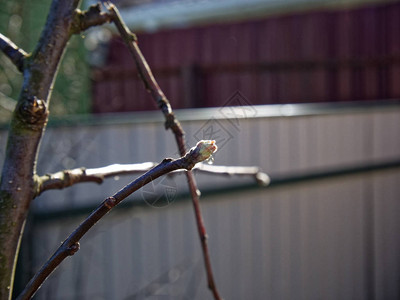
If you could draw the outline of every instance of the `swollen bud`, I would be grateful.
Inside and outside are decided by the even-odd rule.
[[[200,155],[199,160],[202,161],[209,159],[213,153],[217,151],[218,148],[216,144],[215,145],[215,140],[200,140],[196,145],[195,149],[198,149],[198,151]]]
[[[193,166],[197,163],[204,161],[210,158],[213,153],[217,151],[218,148],[216,144],[215,145],[215,140],[200,140],[196,145],[196,146],[190,149],[186,156],[190,159],[193,164]]]

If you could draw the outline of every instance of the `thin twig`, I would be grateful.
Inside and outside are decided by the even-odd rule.
[[[35,193],[36,197],[45,191],[55,189],[63,189],[79,183],[89,182],[93,182],[101,184],[106,178],[117,176],[136,174],[146,172],[158,164],[150,161],[145,163],[129,164],[115,164],[103,167],[86,169],[87,168],[79,168],[67,170],[63,170],[55,173],[47,174],[35,178],[36,186]],[[225,176],[247,176],[254,177],[259,184],[264,186],[269,184],[269,176],[261,171],[258,167],[234,166],[222,166],[199,163],[191,170],[196,172],[220,175]],[[182,172],[182,170],[175,170],[171,175],[177,172]]]
[[[170,159],[165,159],[159,164],[132,182],[110,197],[104,200],[102,204],[91,213],[78,227],[61,245],[52,256],[33,277],[18,297],[17,300],[26,300],[32,297],[47,278],[58,266],[66,258],[75,254],[79,249],[79,242],[82,237],[104,216],[114,207],[130,195],[145,185],[161,176],[178,169],[182,169],[191,170],[197,163],[207,159],[211,154],[217,150],[217,146],[215,145],[215,141],[200,141],[197,145],[190,150],[186,155],[176,160]]]
[[[203,163],[197,165],[193,170],[212,174],[231,176],[249,176],[254,177],[258,184],[265,186],[269,185],[270,181],[270,177],[265,173],[261,171],[259,167],[237,166],[228,166],[210,165]]]
[[[112,3],[108,2],[106,6],[113,15],[113,21],[117,28],[121,36],[131,53],[135,62],[140,76],[144,84],[146,89],[151,95],[164,115],[166,120],[165,125],[166,129],[171,129],[174,134],[176,140],[180,155],[183,155],[186,151],[184,133],[180,124],[173,114],[172,109],[168,100],[160,88],[153,75],[149,66],[139,48],[136,37],[128,28],[121,17],[117,8]],[[207,235],[199,204],[199,195],[200,193],[197,187],[195,179],[192,172],[186,172],[187,179],[194,209],[197,226],[201,242],[208,281],[208,286],[216,300],[221,299],[214,280],[213,275],[207,241]]]
[[[115,164],[104,167],[88,169],[84,168],[79,168],[68,170],[64,170],[54,173],[36,177],[35,180],[36,184],[35,193],[36,197],[46,190],[57,189],[63,189],[78,183],[91,182],[102,183],[105,178],[123,175],[129,175],[146,172],[158,164],[151,162],[146,163],[130,164]]]
[[[8,38],[2,34],[0,32],[0,48],[4,53],[14,64],[18,69],[18,70],[22,72],[23,70],[24,60],[27,55],[27,53],[16,45]]]

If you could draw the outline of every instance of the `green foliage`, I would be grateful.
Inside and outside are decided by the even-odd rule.
[[[52,95],[50,107],[51,115],[81,114],[89,112],[89,87],[90,83],[88,66],[86,62],[86,51],[83,42],[83,36],[73,36],[69,44],[62,63],[59,72]],[[40,36],[40,33],[45,23],[51,0],[3,0],[0,9],[0,32],[7,36],[15,43],[27,52],[32,52]],[[13,64],[8,59],[5,55],[0,54],[0,122],[4,122],[8,120],[11,115],[10,109],[13,105],[13,101],[17,100],[22,82],[22,76]]]

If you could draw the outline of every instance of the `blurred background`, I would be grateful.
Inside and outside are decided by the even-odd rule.
[[[258,166],[272,177],[270,187],[260,187],[253,178],[196,174],[202,194],[202,205],[216,281],[222,295],[227,299],[400,299],[400,241],[398,235],[400,224],[400,1],[318,0],[224,0],[218,1],[196,0],[115,0],[127,25],[138,34],[140,48],[181,121],[190,147],[200,139],[216,139],[219,149],[214,158],[215,164]],[[101,221],[81,242],[81,251],[63,263],[41,288],[34,299],[213,299],[207,288],[200,246],[184,176],[180,174],[157,181],[139,191]],[[139,79],[128,51],[112,25],[92,29],[71,39],[59,72],[50,105],[51,119],[42,144],[38,162],[38,174],[79,167],[95,168],[115,163],[156,162],[178,154],[172,133],[164,131],[163,117]],[[46,192],[34,201],[21,249],[15,288],[17,293],[72,230],[104,199],[132,180],[134,175],[106,180],[102,185],[85,183],[64,190]],[[38,39],[50,4],[49,0],[3,1],[0,10],[0,31],[27,51],[32,51]],[[4,55],[0,55],[0,155],[5,152],[7,125],[21,86],[21,76]],[[96,3],[87,0],[82,7]]]

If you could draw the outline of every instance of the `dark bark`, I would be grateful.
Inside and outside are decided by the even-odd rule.
[[[70,36],[76,8],[79,4],[79,0],[54,0],[51,5],[46,24],[36,48],[33,53],[24,59],[23,73],[24,79],[18,102],[12,118],[8,139],[0,186],[0,300],[11,299],[16,261],[18,254],[19,246],[30,203],[33,198],[37,155],[41,138],[45,129],[48,117],[48,106],[52,88],[59,64]]]

